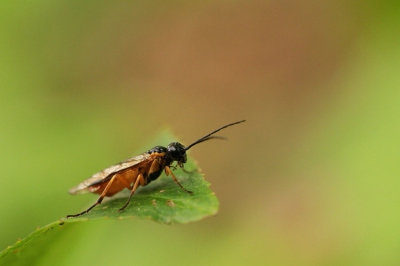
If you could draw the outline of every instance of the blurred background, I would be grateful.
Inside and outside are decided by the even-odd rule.
[[[96,199],[96,195],[72,196],[67,193],[68,189],[106,167],[134,155],[164,128],[170,128],[186,145],[222,125],[246,118],[246,123],[221,131],[228,141],[207,142],[192,149],[189,154],[196,159],[220,200],[219,215],[192,224],[167,226],[146,220],[105,221],[78,223],[60,239],[59,244],[46,249],[42,264],[75,265],[99,264],[182,265],[396,265],[400,262],[399,165],[400,65],[399,2],[393,1],[252,1],[152,1],[72,2],[56,1],[2,2],[0,10],[0,163],[0,206],[1,250],[25,237],[36,228],[83,209]]]

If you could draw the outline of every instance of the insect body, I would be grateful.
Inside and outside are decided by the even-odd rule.
[[[90,192],[100,194],[98,200],[90,207],[85,211],[72,215],[67,215],[67,218],[80,216],[88,212],[96,206],[99,205],[106,196],[112,196],[125,188],[129,189],[131,192],[129,197],[125,204],[118,211],[124,210],[128,205],[134,193],[139,186],[144,186],[155,180],[161,175],[162,171],[165,171],[166,175],[171,177],[185,192],[192,194],[192,192],[185,189],[179,182],[171,170],[171,164],[176,161],[178,166],[182,168],[187,161],[186,152],[193,146],[204,141],[221,137],[211,135],[227,127],[244,122],[246,120],[242,120],[224,126],[208,134],[186,147],[178,142],[172,142],[167,147],[157,146],[139,155],[126,160],[120,163],[107,168],[100,172],[95,174],[91,177],[69,191],[72,194],[81,194]]]

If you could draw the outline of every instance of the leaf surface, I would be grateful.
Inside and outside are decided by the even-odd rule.
[[[156,180],[144,187],[140,187],[135,193],[130,203],[126,209],[121,212],[117,211],[125,204],[130,191],[125,190],[117,194],[110,198],[104,200],[102,204],[92,209],[89,213],[79,217],[67,219],[63,218],[36,230],[27,237],[17,242],[0,253],[0,265],[26,265],[41,261],[42,256],[46,256],[45,250],[55,244],[65,241],[64,232],[71,230],[81,222],[88,221],[106,219],[130,219],[134,218],[147,219],[166,224],[179,224],[197,221],[217,213],[219,203],[217,198],[213,192],[209,189],[210,184],[204,180],[203,175],[198,171],[198,167],[194,162],[192,158],[188,157],[188,161],[185,165],[186,172],[179,168],[174,171],[175,176],[186,189],[192,191],[194,194],[189,194],[184,191],[174,182],[172,178],[163,174]],[[151,142],[154,146],[163,143],[167,144],[171,141],[176,141],[176,138],[170,133],[165,131]],[[138,154],[153,146],[150,145]],[[92,202],[87,205],[89,206],[95,202]]]

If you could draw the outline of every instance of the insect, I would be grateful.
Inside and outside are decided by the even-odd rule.
[[[186,147],[178,142],[172,142],[167,147],[157,146],[139,155],[126,160],[118,164],[109,167],[100,172],[95,174],[90,178],[84,181],[77,186],[69,190],[69,193],[73,194],[96,193],[100,195],[96,202],[86,210],[73,215],[67,215],[67,218],[80,216],[87,213],[102,202],[105,196],[110,197],[117,193],[125,188],[131,191],[126,203],[118,211],[124,210],[128,205],[132,196],[139,186],[145,186],[159,177],[164,169],[166,175],[171,177],[186,193],[192,194],[193,193],[183,187],[170,169],[178,167],[183,168],[187,160],[186,151],[195,145],[211,139],[221,139],[222,137],[212,135],[221,130],[230,126],[245,122],[243,119],[242,121],[234,122],[219,128],[199,139]],[[172,162],[177,162],[176,166],[172,166]]]

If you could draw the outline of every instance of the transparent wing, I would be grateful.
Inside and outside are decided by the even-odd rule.
[[[148,162],[148,160],[151,160],[153,156],[147,153],[144,153],[137,156],[128,159],[122,162],[107,168],[102,171],[95,174],[91,177],[87,179],[75,187],[71,188],[68,193],[75,194],[82,194],[86,193],[93,192],[99,188],[94,185],[103,183],[109,180],[114,174],[124,170],[130,168],[137,166],[142,163]]]

